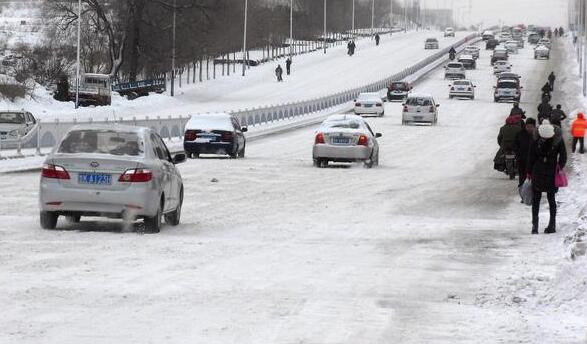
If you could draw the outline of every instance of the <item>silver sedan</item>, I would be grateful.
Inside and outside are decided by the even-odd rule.
[[[40,187],[40,224],[43,229],[55,229],[59,216],[64,216],[71,222],[79,222],[82,216],[120,218],[130,221],[140,218],[144,219],[146,232],[159,232],[163,216],[167,223],[174,226],[179,224],[183,199],[183,185],[181,176],[175,165],[184,161],[187,157],[182,153],[172,156],[160,136],[149,128],[134,127],[117,125],[107,126],[86,125],[72,128],[46,159],[42,169]]]
[[[348,115],[337,115],[331,116],[324,121],[316,134],[313,149],[313,156],[314,166],[319,167],[327,167],[329,162],[363,162],[368,169],[379,164],[379,147],[377,139],[383,135],[379,133],[374,133],[365,120],[359,116],[350,114]]]

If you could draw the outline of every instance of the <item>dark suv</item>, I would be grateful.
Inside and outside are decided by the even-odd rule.
[[[405,82],[394,82],[388,86],[387,97],[389,101],[403,101],[407,98],[408,94],[413,88],[409,83]]]

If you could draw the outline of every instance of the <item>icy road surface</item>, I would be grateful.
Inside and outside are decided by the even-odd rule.
[[[479,302],[481,288],[495,278],[516,272],[507,267],[530,245],[547,237],[530,237],[529,209],[517,203],[516,184],[491,169],[497,133],[511,105],[492,103],[493,78],[487,52],[483,51],[478,70],[468,73],[477,86],[477,100],[448,100],[448,82],[438,70],[417,86],[417,92],[431,92],[441,105],[439,127],[401,127],[400,104],[389,104],[385,118],[370,120],[375,131],[385,133],[381,141],[381,166],[370,171],[359,166],[313,169],[311,156],[314,128],[310,128],[249,143],[245,160],[209,159],[193,160],[181,166],[186,190],[183,224],[175,229],[167,227],[157,236],[124,232],[119,222],[108,223],[85,220],[79,225],[60,224],[64,231],[39,230],[37,200],[38,174],[28,173],[0,177],[5,202],[0,210],[0,296],[0,343],[261,343],[491,343],[523,340],[535,343],[567,343],[541,324],[544,319],[525,320],[512,308],[482,306]],[[515,71],[523,74],[524,107],[532,112],[550,62],[533,60],[530,48],[512,58]]]

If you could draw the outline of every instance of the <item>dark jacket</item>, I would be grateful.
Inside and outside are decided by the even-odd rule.
[[[548,78],[548,79],[550,83],[554,83],[556,79],[555,75],[552,73],[551,73]]]
[[[553,109],[551,104],[547,102],[543,102],[538,106],[537,110],[538,110],[539,119],[549,118],[551,113]]]
[[[553,110],[552,111],[550,117],[550,122],[553,124],[559,125],[560,126],[563,120],[565,120],[567,117],[563,110],[555,109]]]
[[[550,86],[548,83],[544,85],[541,89],[542,92],[545,93],[550,94],[551,91]]]
[[[510,116],[521,116],[524,120],[525,116],[525,111],[522,109],[518,107],[513,107],[510,112]]]
[[[512,117],[508,117],[505,125],[501,127],[497,140],[499,145],[504,152],[510,151],[514,149],[515,142],[518,135],[522,129],[519,119]]]
[[[514,150],[516,154],[517,160],[520,164],[524,165],[527,164],[530,148],[532,144],[536,139],[535,134],[530,134],[527,130],[523,129],[525,130],[520,131],[516,138],[514,145]]]
[[[555,192],[559,190],[555,185],[555,176],[557,165],[559,165],[561,169],[565,167],[567,160],[567,154],[564,142],[558,136],[550,139],[546,139],[540,138],[531,144],[528,159],[528,170],[532,176],[532,183],[533,187],[536,192]]]

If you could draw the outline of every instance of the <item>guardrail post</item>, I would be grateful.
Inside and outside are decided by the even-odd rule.
[[[0,160],[4,159],[3,158],[1,154],[2,150],[2,139],[0,136]]]
[[[41,129],[42,127],[41,120],[38,120],[37,123],[37,140],[36,155],[39,156],[41,155]]]

